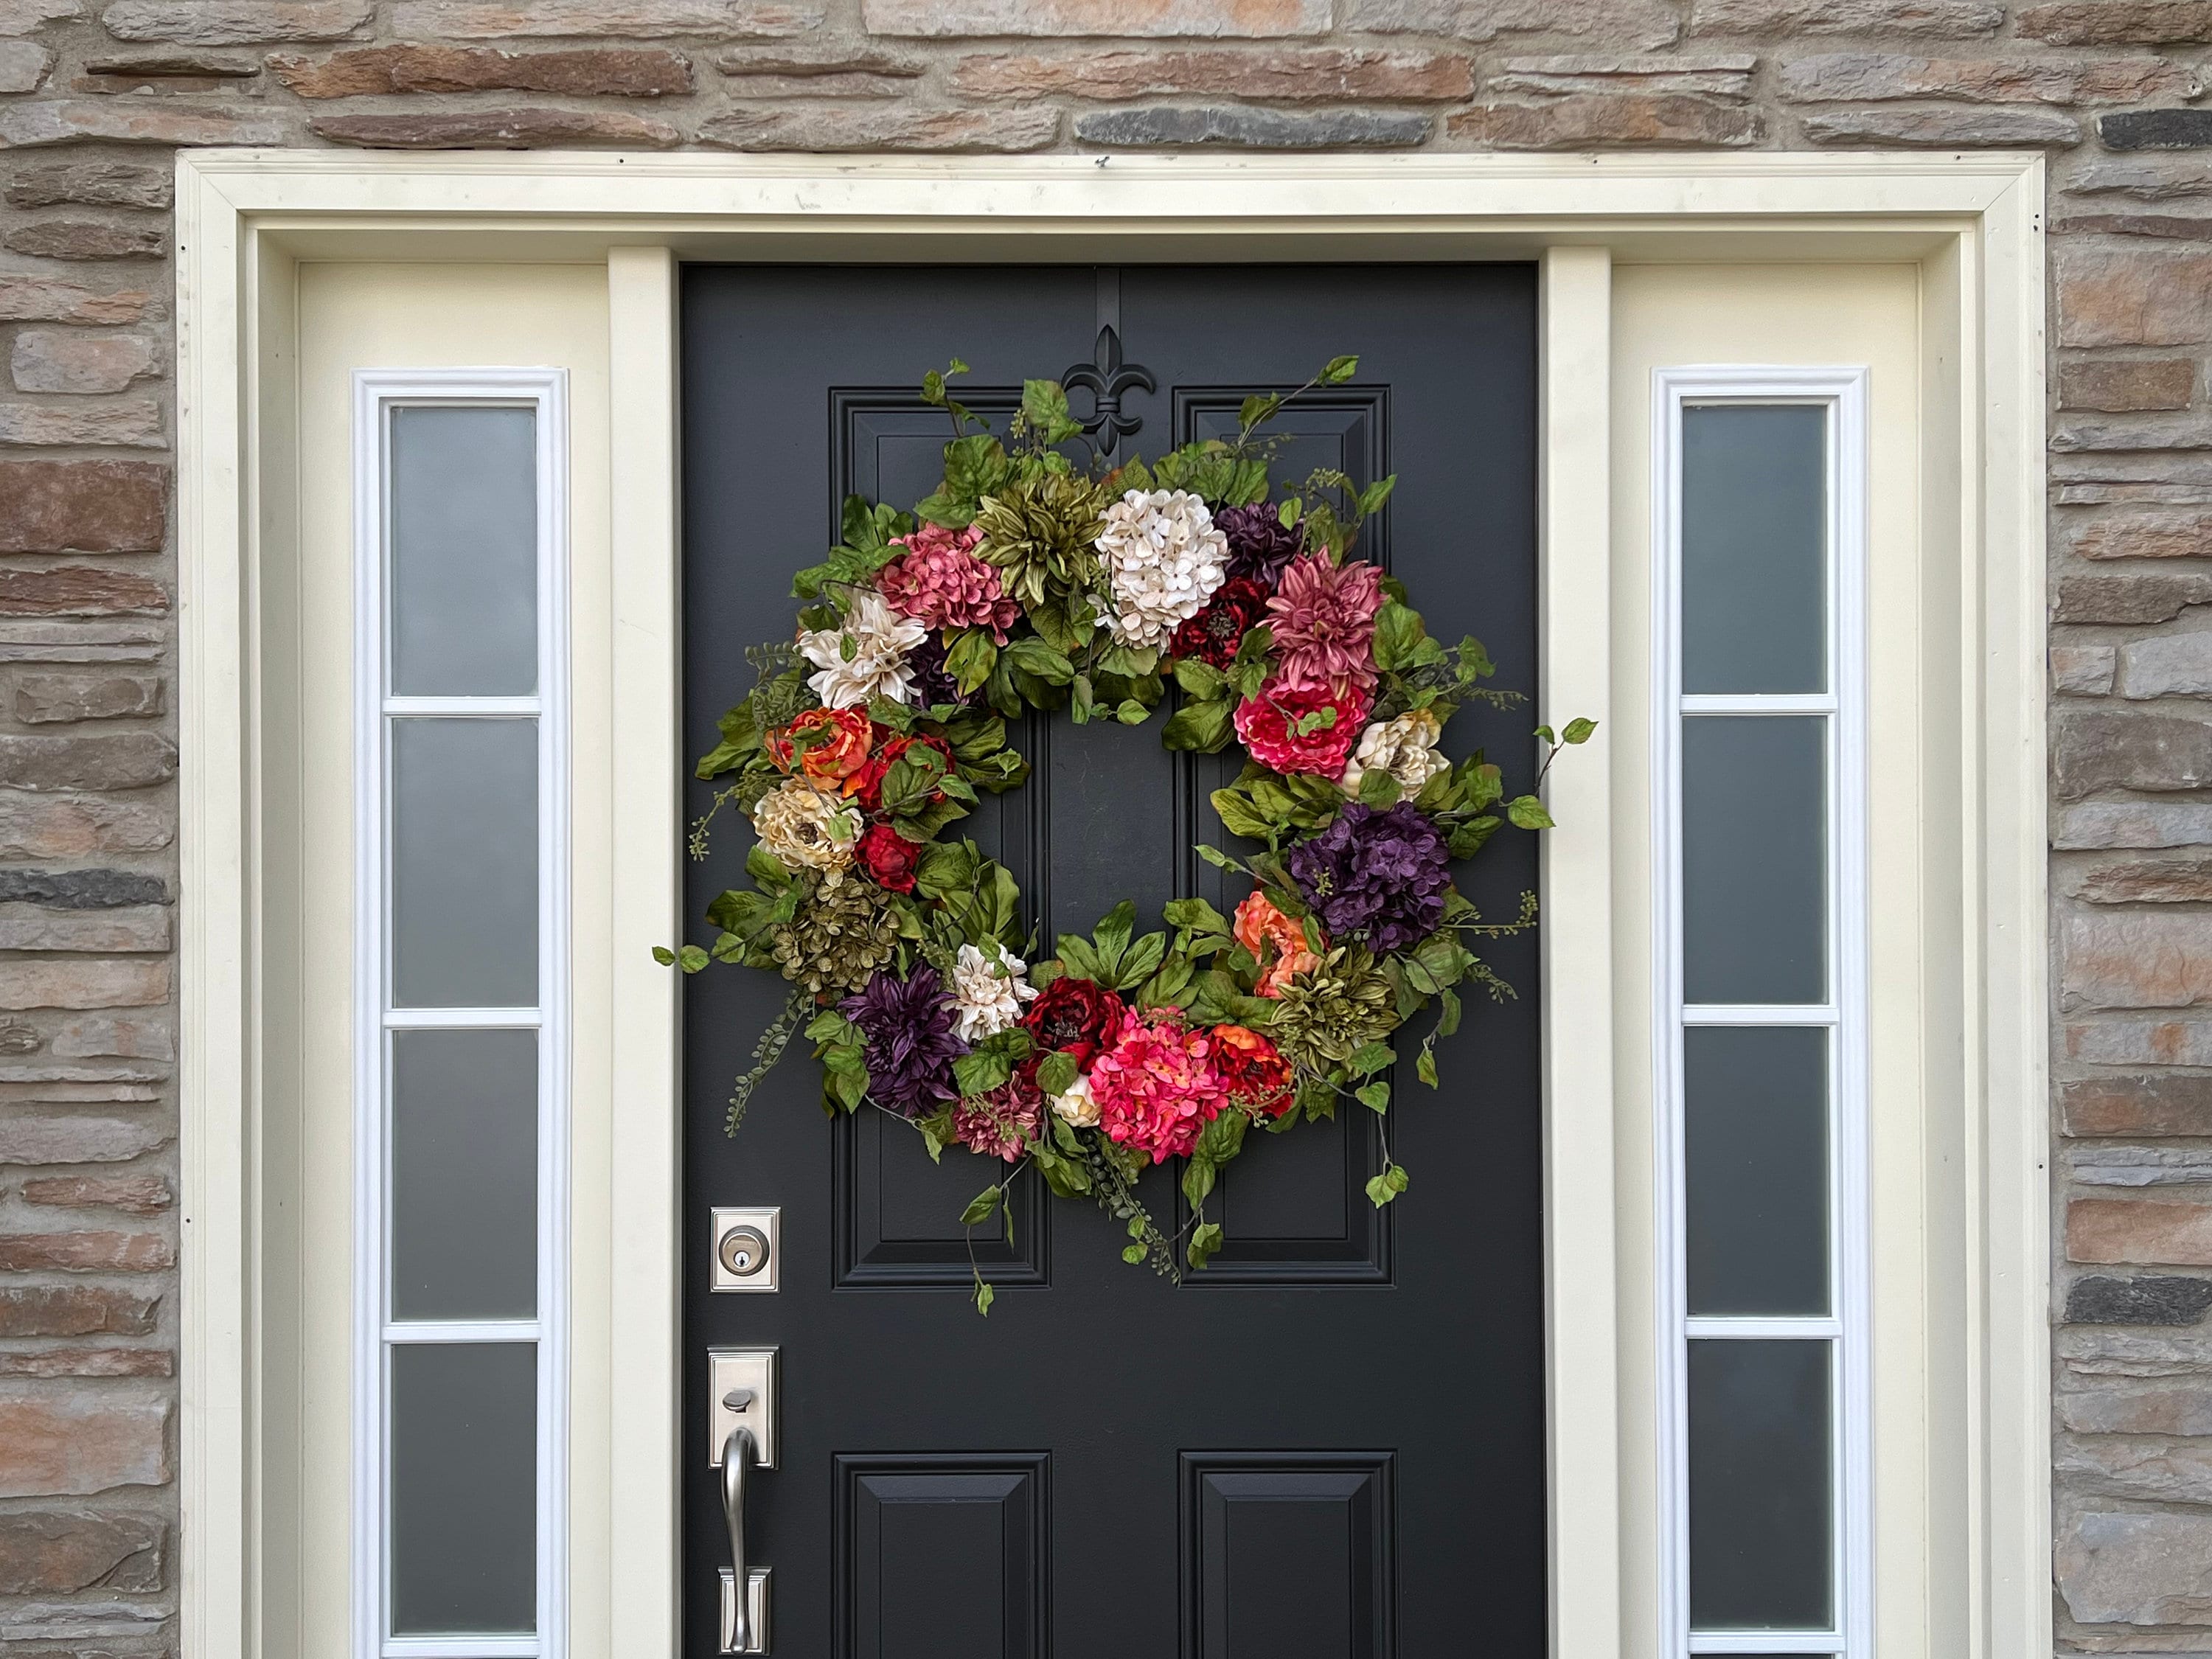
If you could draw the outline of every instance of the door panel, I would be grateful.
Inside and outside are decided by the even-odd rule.
[[[825,1126],[802,1047],[761,1088],[736,1139],[722,1135],[723,1100],[784,990],[770,975],[714,972],[687,983],[685,1422],[704,1424],[708,1346],[773,1343],[781,1351],[781,1454],[755,1485],[751,1548],[775,1573],[774,1651],[788,1656],[1056,1655],[1056,1659],[1285,1659],[1464,1652],[1535,1656],[1544,1650],[1544,1488],[1535,948],[1525,937],[1486,952],[1521,998],[1471,1006],[1462,1033],[1440,1046],[1441,1091],[1406,1085],[1388,1127],[1414,1188],[1378,1215],[1359,1189],[1379,1163],[1379,1126],[1364,1110],[1261,1143],[1221,1182],[1228,1247],[1182,1287],[1119,1260],[1120,1228],[1096,1209],[1018,1193],[1013,1244],[978,1237],[977,1262],[1001,1291],[988,1321],[974,1313],[959,1210],[994,1168],[955,1149],[933,1166],[915,1134],[878,1113]],[[1335,352],[1361,354],[1358,381],[1286,410],[1276,478],[1290,485],[1318,464],[1401,483],[1362,549],[1407,580],[1437,635],[1480,635],[1510,689],[1534,689],[1534,281],[1528,266],[689,270],[684,281],[686,744],[699,753],[750,678],[742,647],[790,630],[789,574],[836,538],[836,505],[848,489],[908,504],[934,485],[945,423],[904,390],[957,354],[975,366],[958,394],[983,413],[1007,409],[1022,379],[1088,361],[1103,323],[1157,381],[1122,403],[1139,423],[1123,454],[1221,430],[1247,392],[1297,386]],[[1060,716],[1016,737],[1036,769],[1028,787],[963,824],[1014,871],[1044,934],[1087,928],[1124,896],[1147,919],[1178,895],[1236,900],[1189,845],[1222,837],[1206,797],[1235,763],[1169,755],[1147,727],[1073,727]],[[772,1297],[708,1293],[709,1206],[781,1205],[781,1291]],[[686,1651],[711,1654],[722,1534],[714,1476],[702,1459],[684,1472]],[[1461,879],[1486,915],[1507,916],[1535,879],[1530,838],[1498,840]],[[1525,778],[1532,714],[1468,708],[1453,720],[1447,749],[1481,748]],[[738,878],[744,839],[726,833],[690,876],[690,913]],[[1162,1222],[1180,1218],[1171,1167],[1149,1175],[1143,1196]]]

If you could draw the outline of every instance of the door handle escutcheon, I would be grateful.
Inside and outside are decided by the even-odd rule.
[[[732,1565],[722,1575],[722,1653],[743,1655],[766,1654],[769,1569],[750,1565],[745,1528],[747,1490],[757,1462],[757,1445],[751,1430],[742,1423],[732,1428],[723,1447],[721,1461],[723,1505]]]

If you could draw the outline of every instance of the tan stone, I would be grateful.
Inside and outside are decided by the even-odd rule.
[[[0,1114],[0,1158],[17,1164],[73,1164],[125,1162],[168,1143],[173,1135],[166,1127],[140,1115],[15,1111]]]
[[[141,788],[167,781],[176,772],[175,744],[156,732],[88,735],[0,737],[0,784],[19,789],[68,791]]]
[[[66,859],[102,853],[147,853],[167,848],[175,838],[175,809],[164,804],[79,798],[46,799],[0,789],[0,857],[16,859]]]
[[[1358,33],[1426,35],[1481,42],[1517,33],[1600,38],[1615,49],[1634,52],[1671,45],[1681,31],[1676,9],[1656,0],[1346,0],[1338,15],[1339,27]]]
[[[159,258],[167,249],[167,234],[160,224],[50,217],[11,228],[5,234],[5,246],[14,252],[34,257],[79,260]]]
[[[1940,59],[1882,52],[1839,52],[1799,58],[1782,64],[1778,84],[1784,98],[1801,102],[1858,101],[1934,98],[1985,102],[2124,103],[2197,97],[2203,88],[2187,69],[2155,58],[2089,59],[1982,58]]]
[[[173,175],[166,169],[103,160],[88,162],[69,161],[18,167],[0,181],[0,193],[10,205],[27,209],[64,204],[112,205],[165,209],[173,199]]]
[[[1691,94],[1626,93],[1577,94],[1544,103],[1492,105],[1471,109],[1449,117],[1446,129],[1451,137],[1510,149],[1568,149],[1639,145],[1740,146],[1756,143],[1763,131],[1762,117],[1755,109]]]
[[[2130,1009],[2186,1007],[2212,1000],[2212,918],[2195,915],[2128,914],[2069,917],[2062,928],[2062,1006],[2069,1008]]]
[[[125,325],[138,322],[147,313],[152,296],[144,290],[100,291],[64,281],[0,275],[0,322],[27,321],[55,321],[91,325]]]
[[[157,580],[131,571],[93,565],[67,565],[37,570],[0,569],[0,616],[101,615],[166,611],[171,601],[167,588]]]
[[[101,14],[104,25],[115,39],[135,41],[162,41],[199,46],[227,46],[278,41],[337,40],[350,34],[372,21],[373,0],[116,0]]]
[[[173,1207],[175,1195],[166,1176],[142,1174],[122,1176],[70,1176],[35,1178],[26,1182],[21,1189],[24,1200],[30,1205],[49,1207],[112,1209],[136,1216],[149,1217],[162,1213]]]
[[[2212,216],[2136,213],[2072,215],[2052,222],[2052,234],[2067,237],[2099,234],[2136,236],[2167,240],[2192,241],[2212,240]]]
[[[545,36],[606,36],[650,39],[692,33],[717,39],[800,34],[818,27],[825,14],[808,0],[403,0],[392,11],[391,27],[397,35],[474,39]]]
[[[156,1019],[102,1015],[84,1017],[64,1023],[53,1035],[52,1054],[64,1057],[112,1056],[172,1060],[176,1057],[174,1032],[165,1022]]]
[[[915,53],[889,51],[871,45],[833,43],[817,45],[787,44],[749,45],[721,52],[711,60],[724,76],[734,78],[765,77],[797,78],[857,75],[911,79],[925,74],[928,61]]]
[[[0,1398],[0,1497],[85,1495],[123,1486],[160,1486],[171,1478],[166,1438],[170,1409],[165,1401],[125,1399],[106,1391],[59,1395],[46,1392],[29,1397]]]
[[[70,1338],[99,1335],[143,1336],[153,1333],[158,1298],[140,1291],[81,1285],[0,1287],[0,1338]]]
[[[489,48],[402,43],[349,49],[316,61],[295,53],[271,56],[268,66],[287,87],[302,97],[317,100],[368,94],[512,90],[573,94],[652,97],[687,93],[693,89],[690,67],[684,57],[667,50],[608,48],[516,52]]]
[[[1812,114],[1802,123],[1807,138],[1821,144],[1856,143],[1948,149],[1992,147],[2067,148],[2081,142],[2081,125],[2070,117],[2048,112],[1978,107],[1960,110],[1881,108]]]
[[[152,1517],[135,1513],[108,1514],[82,1510],[15,1511],[0,1516],[0,1595],[69,1595],[95,1587],[108,1592],[151,1592],[163,1588],[166,1528]]]
[[[2166,903],[2212,903],[2212,859],[2166,859],[2107,866],[2079,873],[2068,884],[2068,891],[2088,902],[2100,904]]]
[[[2191,358],[2122,361],[2069,361],[2059,366],[2060,408],[2114,412],[2179,410],[2188,407],[2193,390],[2196,365]]]
[[[1582,92],[1631,91],[1696,93],[1740,99],[1750,96],[1758,58],[1749,53],[1672,53],[1659,55],[1584,53],[1509,58],[1486,84],[1491,94],[1534,93],[1549,94]]]
[[[167,469],[143,460],[0,460],[0,553],[113,553],[158,551],[164,539],[168,478]]]
[[[2063,252],[2057,262],[2058,340],[2063,346],[2190,344],[2203,340],[2208,333],[2208,300],[2212,300],[2212,252],[2163,249],[2122,252],[2099,248]]]
[[[2061,1424],[2075,1432],[2140,1435],[2212,1436],[2212,1390],[2200,1383],[2148,1382],[2131,1385],[2107,1386],[2093,1392],[2069,1392],[2059,1395],[2057,1401]]]
[[[137,100],[106,100],[22,102],[0,109],[0,148],[74,143],[91,140],[171,146],[229,145],[268,146],[283,143],[286,127],[274,116],[239,114],[165,105],[155,106]]]
[[[159,374],[152,342],[143,336],[101,336],[61,331],[26,329],[17,334],[11,353],[10,371],[15,386],[20,391],[41,392],[105,393],[121,391],[137,380]]]
[[[2067,695],[2100,696],[2112,690],[2117,664],[2117,651],[2111,646],[2062,646],[2051,647],[2049,656],[2054,690]]]
[[[988,53],[960,58],[952,76],[954,90],[965,96],[993,99],[1062,96],[1111,100],[1182,94],[1291,101],[1352,100],[1460,102],[1474,95],[1473,60],[1452,53],[1279,47],[1258,51],[1205,50],[1087,52],[1063,57]]]
[[[167,709],[166,683],[158,677],[126,675],[25,675],[14,684],[10,708],[16,720],[32,725],[158,716]]]
[[[1803,34],[1898,35],[1967,38],[1994,34],[2004,21],[2004,8],[1988,0],[1698,0],[1692,13],[1690,33],[1699,35],[1729,34],[1795,36]]]
[[[0,961],[0,1009],[40,1008],[90,1009],[167,1004],[171,994],[171,969],[167,961],[100,960],[88,961]]]
[[[33,446],[106,446],[157,448],[166,446],[160,405],[151,400],[134,399],[96,405],[57,405],[0,404],[0,444]]]
[[[2075,1198],[2067,1205],[2066,1250],[2068,1259],[2078,1262],[2212,1266],[2212,1206],[2160,1197]]]
[[[35,912],[0,916],[0,951],[76,951],[99,954],[167,951],[173,945],[171,914],[165,907],[149,906],[82,913]]]
[[[2212,555],[2212,514],[2124,514],[2094,520],[2078,527],[2070,538],[2069,549],[2075,556],[2094,560],[2194,557]]]
[[[2021,36],[2057,45],[2100,46],[2137,44],[2177,44],[2212,40],[2212,6],[2203,0],[2060,0],[2059,3],[2034,6],[2021,11],[2014,27]]]
[[[1036,150],[1051,143],[1058,133],[1058,112],[1042,108],[947,111],[823,107],[741,111],[707,122],[699,136],[708,143],[740,150],[835,152],[887,149],[950,152],[1000,152]]]
[[[1332,24],[1329,0],[861,0],[863,26],[872,34],[905,37],[1030,36],[1271,38],[1326,33]]]
[[[0,1376],[44,1378],[99,1377],[167,1377],[174,1374],[173,1356],[167,1351],[155,1348],[110,1346],[73,1346],[27,1352],[0,1352]]]
[[[0,0],[0,35],[18,35],[35,32],[49,22],[79,17],[84,15],[84,0]]]
[[[403,149],[523,149],[588,146],[670,149],[683,142],[680,131],[668,123],[623,111],[550,108],[510,108],[319,116],[309,123],[315,134],[332,141],[367,148]]]
[[[21,93],[33,90],[43,82],[53,59],[51,53],[30,41],[11,40],[0,41],[0,93]]]
[[[75,1271],[155,1271],[174,1265],[174,1250],[167,1239],[154,1233],[102,1231],[59,1233],[0,1233],[0,1272]]]

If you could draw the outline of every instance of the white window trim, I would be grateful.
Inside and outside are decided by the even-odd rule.
[[[1956,1461],[1935,1472],[1947,1528],[1930,1616],[1945,1654],[1991,1659],[2048,1650],[2051,1638],[2043,568],[2044,160],[2029,153],[1008,158],[189,151],[178,159],[183,1060],[180,1639],[185,1659],[258,1653],[282,1636],[298,1606],[262,1495],[288,1442],[280,1396],[291,1360],[258,1299],[268,1266],[264,1218],[285,1200],[260,1156],[272,1078],[295,1051],[263,1014],[296,948],[275,919],[293,902],[273,881],[263,810],[264,678],[288,618],[258,600],[267,574],[301,557],[292,539],[293,283],[301,258],[605,261],[616,343],[612,466],[617,613],[610,619],[616,725],[611,1007],[588,1011],[616,1055],[612,1354],[617,1369],[601,1574],[606,1627],[646,1656],[676,1652],[677,1245],[672,1100],[678,1006],[666,975],[632,962],[676,927],[675,257],[1078,260],[1109,247],[1170,258],[1542,258],[1544,694],[1548,703],[1603,709],[1608,255],[1620,259],[1901,259],[1919,264],[1935,411],[1926,526],[1954,566],[1963,716],[1948,788],[1957,800],[1944,878],[1960,889],[1957,913],[1932,938],[1942,947],[1957,1084],[1945,1107],[1965,1165],[1960,1315],[1933,1332]],[[1544,879],[1553,1651],[1559,1659],[1649,1652],[1649,1567],[1636,1556],[1650,1500],[1646,1473],[1632,1466],[1650,1351],[1613,1327],[1628,1240],[1616,1249],[1610,1168],[1583,1176],[1629,1121],[1614,1087],[1646,1061],[1611,1038],[1607,766],[1562,769]],[[1618,1010],[1624,1030],[1649,1017],[1644,994]]]
[[[356,793],[361,833],[356,848],[354,1541],[355,1659],[564,1659],[567,1650],[569,1136],[568,437],[567,371],[559,368],[357,369],[353,375]],[[387,1541],[389,1352],[396,1342],[530,1341],[536,1348],[536,1632],[529,1637],[392,1637]],[[388,733],[393,716],[534,716],[538,732],[538,1002],[533,1008],[395,1009],[389,952],[392,836]],[[538,691],[532,696],[397,696],[386,691],[391,415],[397,407],[459,404],[530,407],[535,414]],[[391,1249],[386,1201],[390,1156],[389,1042],[398,1030],[537,1029],[537,1316],[532,1320],[398,1322],[388,1317]]]
[[[1873,1632],[1873,1425],[1868,1239],[1870,1218],[1868,1152],[1867,493],[1869,487],[1867,369],[1696,364],[1656,370],[1651,390],[1652,723],[1654,946],[1657,1257],[1661,1654],[1792,1652],[1860,1655]],[[1829,1632],[1694,1632],[1688,1607],[1688,1341],[1762,1337],[1832,1340],[1831,1477],[1837,1514],[1831,1568],[1837,1619]],[[1693,1026],[1829,1027],[1829,1183],[1832,1317],[1796,1319],[1691,1317],[1686,1305],[1684,1030]],[[1684,715],[1817,715],[1828,719],[1826,760],[1829,1001],[1826,1005],[1686,1006],[1682,983],[1681,728]],[[1826,409],[1826,609],[1831,690],[1826,694],[1726,696],[1681,693],[1682,411],[1686,404],[1814,404]]]

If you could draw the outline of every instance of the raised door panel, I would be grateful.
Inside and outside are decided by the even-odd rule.
[[[838,1519],[836,1659],[1042,1659],[1047,1650],[1047,1456],[1043,1454],[969,1454],[842,1455],[835,1461]]]
[[[1375,1452],[1303,1453],[1187,1453],[1182,1455],[1184,1659],[1387,1659],[1393,1650],[1395,1586],[1391,1454]]]

